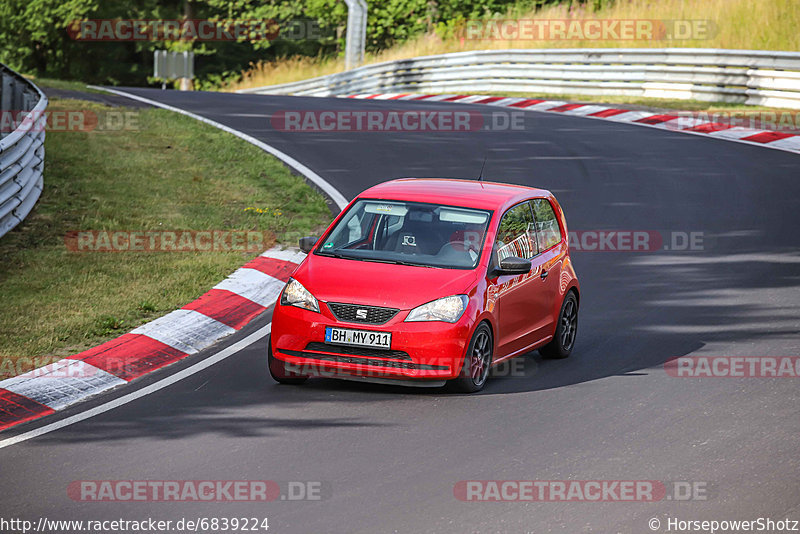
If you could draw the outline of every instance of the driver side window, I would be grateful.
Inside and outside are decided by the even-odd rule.
[[[530,205],[527,201],[508,210],[503,217],[499,225],[497,238],[495,244],[496,261],[512,256],[529,259],[535,256],[538,252],[535,225]]]
[[[323,248],[347,248],[356,246],[368,239],[371,226],[376,215],[364,212],[363,206],[352,212],[339,228],[329,238]]]

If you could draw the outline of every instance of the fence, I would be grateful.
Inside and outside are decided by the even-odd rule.
[[[47,99],[39,88],[12,70],[0,64],[0,110],[2,117],[0,132],[0,237],[21,222],[30,212],[40,195],[43,187],[44,143]],[[27,119],[21,120],[23,115],[27,115]]]
[[[714,101],[800,109],[800,53],[767,51],[675,48],[643,49],[526,49],[470,51],[392,61],[364,66],[345,72],[297,82],[237,91],[243,93],[324,96],[366,93],[411,92],[455,93],[462,92],[483,92],[609,95]]]

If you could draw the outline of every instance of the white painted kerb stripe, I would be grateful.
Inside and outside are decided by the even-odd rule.
[[[768,146],[775,147],[787,150],[800,151],[800,136],[795,136],[781,139],[767,144]]]
[[[273,248],[260,255],[262,256],[290,262],[300,265],[299,264],[304,260],[307,255],[303,252],[298,250],[288,249],[284,250]]]
[[[285,283],[262,272],[255,269],[245,268],[240,268],[229,277],[214,287],[217,289],[230,291],[240,296],[250,300],[264,307],[268,307],[274,304]]]
[[[48,368],[46,372],[32,376],[23,375],[3,381],[2,387],[19,395],[24,396],[53,409],[58,410],[84,399],[127,382],[107,372],[82,361],[63,359]]]
[[[723,138],[737,140],[754,135],[766,132],[762,130],[737,127],[730,128],[713,132],[709,132],[707,135],[718,138]]]
[[[474,101],[481,100],[485,99],[490,97],[487,95],[470,95],[463,98],[458,99],[453,101],[455,103],[473,103]]]
[[[564,112],[564,113],[570,115],[576,115],[583,116],[598,112],[603,111],[610,108],[605,106],[595,105],[587,105]]]
[[[448,94],[442,94],[440,95],[434,95],[424,99],[425,101],[430,102],[441,101],[458,95]]]
[[[604,119],[619,122],[633,122],[641,119],[650,117],[657,114],[653,112],[643,111],[628,111],[626,112],[609,116]]]
[[[509,107],[516,103],[526,100],[523,98],[515,98],[509,97],[487,104],[489,105],[503,107]]]
[[[567,102],[561,101],[545,101],[522,108],[522,109],[538,111],[544,111],[567,104]]]
[[[142,334],[188,354],[193,354],[211,345],[220,338],[235,333],[234,329],[214,319],[194,310],[179,309],[132,330],[130,334]]]

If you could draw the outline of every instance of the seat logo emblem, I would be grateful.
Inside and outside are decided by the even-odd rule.
[[[363,309],[358,309],[356,312],[356,318],[361,319],[367,319],[368,311],[369,310]]]

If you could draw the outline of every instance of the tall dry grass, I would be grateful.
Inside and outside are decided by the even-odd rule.
[[[551,40],[523,41],[465,39],[462,32],[456,31],[443,38],[435,33],[426,34],[376,54],[368,54],[364,63],[370,63],[452,52],[485,49],[526,48],[566,48],[685,47],[800,51],[800,0],[618,0],[612,4],[596,10],[564,4],[528,13],[517,13],[512,9],[504,18],[545,20],[543,19],[622,19],[709,20],[713,27],[710,38],[683,40]],[[243,73],[242,80],[223,89],[232,90],[291,82],[343,71],[345,66],[340,59],[299,57],[272,62],[262,62]]]

